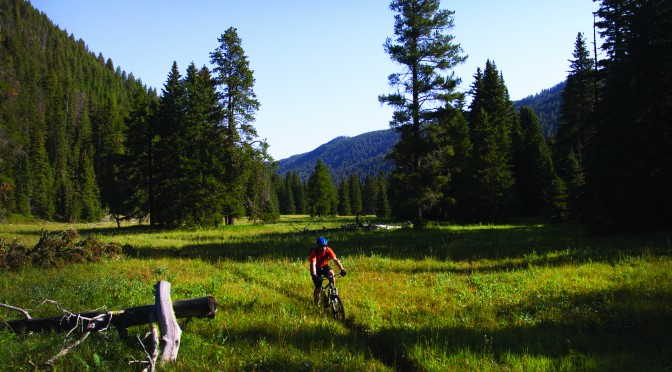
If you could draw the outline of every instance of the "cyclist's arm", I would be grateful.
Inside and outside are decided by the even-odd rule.
[[[344,267],[337,258],[334,257],[333,260],[341,271],[345,271],[345,268]]]
[[[310,272],[311,276],[313,276],[317,275],[316,264],[316,260],[314,259],[312,259],[310,263]]]

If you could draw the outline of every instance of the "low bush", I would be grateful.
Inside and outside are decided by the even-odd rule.
[[[53,233],[42,231],[39,242],[32,249],[20,244],[15,240],[7,244],[4,239],[0,239],[0,269],[18,270],[30,266],[45,268],[60,267],[67,264],[73,263],[96,262],[105,259],[122,257],[125,248],[114,242],[107,244],[103,242],[96,236],[88,236],[80,238],[78,232],[74,229],[69,229],[59,233]]]

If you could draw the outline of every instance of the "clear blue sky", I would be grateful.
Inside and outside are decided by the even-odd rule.
[[[256,80],[255,91],[261,104],[254,124],[261,138],[268,141],[271,155],[277,160],[309,151],[340,135],[352,136],[389,127],[392,110],[379,104],[377,96],[390,92],[386,76],[400,69],[384,52],[382,45],[387,37],[393,37],[393,17],[388,0],[247,0],[176,1],[172,0],[31,0],[32,5],[44,13],[58,26],[86,43],[90,51],[112,59],[114,64],[160,92],[174,60],[183,74],[192,61],[199,67],[209,64],[209,53],[218,46],[217,38],[229,27],[236,27]],[[467,56],[467,62],[454,70],[462,80],[461,90],[468,91],[477,67],[483,68],[487,59],[493,60],[503,75],[512,99],[517,100],[551,87],[565,79],[577,33],[582,32],[592,44],[592,13],[598,6],[591,0],[533,1],[468,0],[452,1],[442,0],[442,8],[455,11],[455,28],[451,31]]]

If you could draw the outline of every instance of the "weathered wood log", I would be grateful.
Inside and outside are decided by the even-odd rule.
[[[161,334],[160,345],[162,352],[162,362],[173,362],[177,360],[177,356],[179,349],[182,331],[179,326],[173,309],[170,294],[171,283],[165,281],[161,281],[156,284],[156,294],[157,320]]]
[[[53,330],[61,330],[68,331],[77,327],[81,327],[85,329],[90,326],[93,331],[101,330],[113,325],[122,329],[133,326],[141,325],[149,323],[149,314],[156,314],[156,305],[152,304],[108,312],[91,312],[76,314],[72,316],[63,316],[48,318],[39,318],[15,320],[0,323],[0,329],[8,328],[17,333],[23,330],[34,332]],[[206,297],[173,301],[172,306],[176,318],[214,318],[216,311],[216,301],[211,295]],[[97,321],[91,321],[94,317]],[[102,314],[104,318],[99,318]]]

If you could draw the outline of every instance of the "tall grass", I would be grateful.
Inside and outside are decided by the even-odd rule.
[[[294,217],[273,225],[244,224],[214,229],[152,230],[142,226],[76,225],[81,235],[95,234],[104,240],[134,246],[131,258],[45,270],[30,269],[0,273],[0,302],[28,309],[33,317],[57,315],[57,309],[40,302],[48,298],[75,312],[104,308],[112,310],[153,303],[152,286],[159,280],[171,281],[173,300],[213,295],[218,301],[218,314],[213,320],[195,319],[185,323],[177,362],[167,370],[502,370],[664,370],[672,366],[672,252],[668,233],[598,237],[586,235],[579,226],[530,224],[499,226],[436,226],[421,232],[409,229],[337,232],[326,236],[348,270],[348,275],[336,282],[345,305],[347,324],[338,324],[314,308],[306,257],[315,235],[301,233],[307,225],[309,229],[338,226],[351,220],[310,221],[306,218]],[[134,370],[128,360],[145,358],[136,336],[144,336],[148,327],[132,327],[129,339],[123,339],[115,330],[93,337],[56,363],[57,369]],[[37,363],[48,359],[61,349],[64,334],[15,334],[0,331],[0,364],[6,370],[28,370],[28,360]],[[39,224],[0,225],[0,238],[38,241]],[[0,319],[16,319],[20,315],[0,308]],[[66,225],[48,224],[48,229],[63,230]]]

